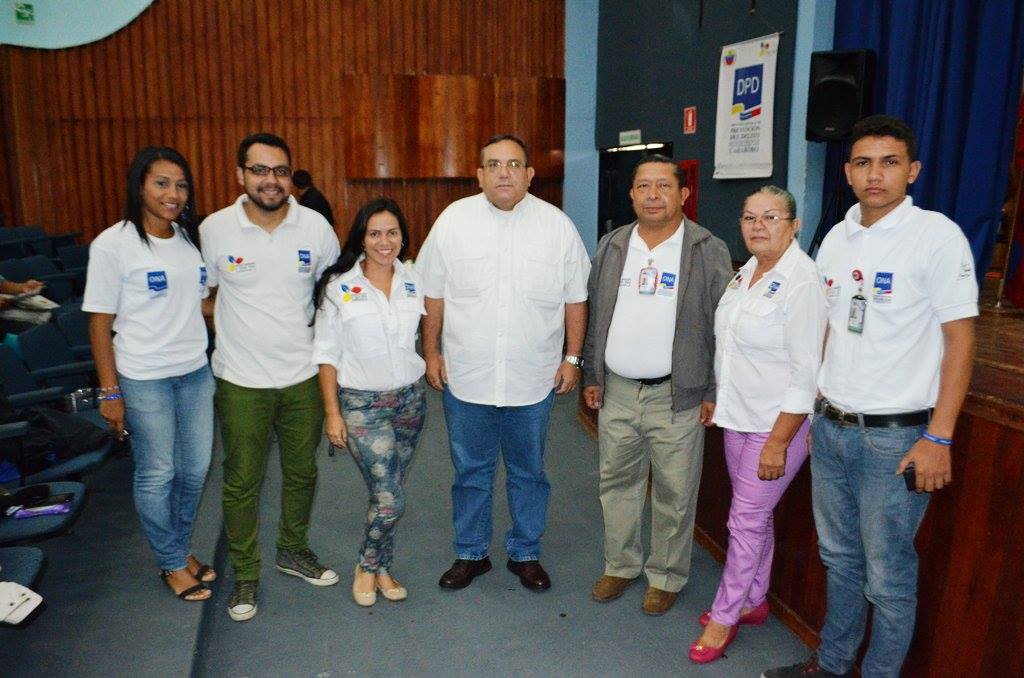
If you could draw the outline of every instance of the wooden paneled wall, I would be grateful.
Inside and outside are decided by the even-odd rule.
[[[198,212],[209,213],[232,201],[240,190],[234,179],[235,150],[242,137],[258,129],[278,133],[291,144],[294,166],[308,169],[335,207],[342,236],[362,199],[382,193],[396,198],[408,214],[416,247],[440,210],[453,199],[478,192],[475,175],[479,145],[496,132],[514,132],[527,140],[537,172],[533,192],[560,204],[564,118],[564,3],[560,0],[158,0],[132,23],[106,40],[75,48],[53,51],[0,46],[0,86],[5,164],[0,170],[0,208],[20,223],[39,223],[52,232],[83,230],[90,237],[117,219],[124,201],[126,169],[135,150],[150,143],[177,147],[190,160],[195,175]]]

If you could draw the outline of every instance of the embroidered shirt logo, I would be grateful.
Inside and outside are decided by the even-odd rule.
[[[149,271],[147,274],[147,285],[152,297],[166,296],[168,288],[168,279],[165,271]]]
[[[310,250],[299,249],[298,252],[298,273],[307,273],[311,271],[311,254]]]

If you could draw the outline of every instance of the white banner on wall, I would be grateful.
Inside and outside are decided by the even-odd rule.
[[[778,50],[779,33],[722,47],[717,105],[714,179],[727,179],[769,177],[773,172],[772,141],[776,62]]]

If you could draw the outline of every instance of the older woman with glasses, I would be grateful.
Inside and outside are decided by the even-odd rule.
[[[807,434],[814,402],[826,321],[825,296],[813,262],[794,241],[800,225],[793,196],[781,188],[767,185],[746,198],[739,224],[745,244],[753,256],[736,274],[719,303],[715,316],[717,400],[713,422],[723,427],[726,462],[733,490],[728,524],[730,535],[724,573],[711,609],[700,618],[705,631],[689,650],[689,659],[702,664],[718,659],[735,637],[740,624],[760,625],[768,616],[767,596],[774,543],[772,511],[808,455]]]

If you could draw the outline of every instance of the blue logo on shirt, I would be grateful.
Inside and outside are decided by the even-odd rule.
[[[168,287],[168,281],[165,271],[149,271],[147,274],[147,281],[148,289],[156,295],[167,291]]]
[[[207,270],[205,266],[199,266],[200,276],[200,286],[205,287],[207,280]]]
[[[311,254],[310,250],[299,249],[298,252],[298,272],[303,273],[308,273],[311,269]]]
[[[891,295],[892,293],[893,274],[890,272],[877,272],[875,277],[874,286],[874,294],[879,295]]]
[[[664,289],[669,290],[674,289],[676,282],[676,274],[668,272],[662,272],[661,277],[660,286]]]
[[[414,283],[410,282],[404,282],[404,287],[407,297],[416,297],[416,288]]]
[[[781,281],[772,281],[769,285],[766,291],[763,295],[766,298],[772,298],[781,287]]]

